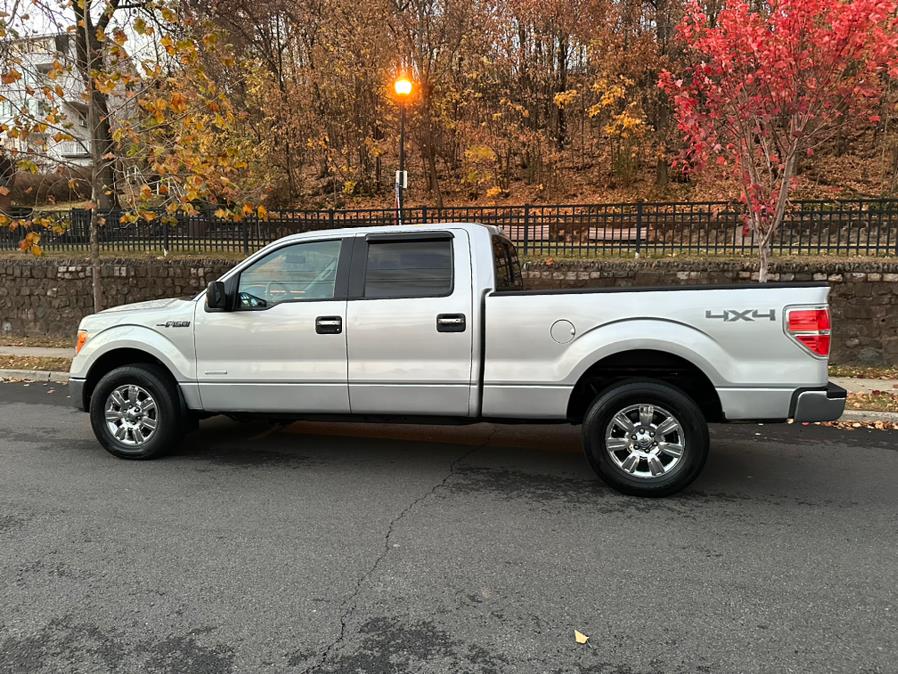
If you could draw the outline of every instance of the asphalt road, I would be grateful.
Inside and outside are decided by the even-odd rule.
[[[66,406],[65,391],[48,385],[0,385],[0,671],[297,672],[894,672],[898,667],[898,433],[794,426],[720,426],[712,429],[712,454],[703,476],[683,495],[657,501],[620,496],[595,480],[579,450],[577,429],[566,427],[415,427],[304,423],[277,430],[212,418],[173,456],[148,463],[116,460],[95,444],[86,416]],[[585,647],[574,643],[574,628],[591,637]]]

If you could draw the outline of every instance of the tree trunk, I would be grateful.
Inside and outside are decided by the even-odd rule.
[[[766,283],[769,269],[770,243],[767,237],[763,236],[759,238],[758,248],[759,258],[759,283]]]
[[[99,226],[98,219],[100,217],[96,208],[91,210],[90,226],[89,230],[90,236],[89,256],[90,258],[92,285],[93,305],[93,310],[95,314],[103,309],[103,294],[101,274],[101,266],[98,227]]]
[[[568,54],[569,40],[567,34],[560,34],[558,37],[558,64],[556,93],[560,93],[566,91],[568,84]],[[557,121],[555,138],[556,146],[559,151],[564,149],[567,141],[567,123],[566,112],[563,106],[556,106]]]
[[[105,31],[112,13],[104,13],[95,27],[90,11],[90,3],[72,3],[76,21],[81,30],[75,30],[76,66],[85,88],[88,105],[87,123],[90,134],[91,169],[91,195],[93,204],[90,222],[90,246],[89,254],[92,277],[92,287],[94,312],[102,310],[103,303],[100,262],[99,233],[101,210],[107,213],[118,205],[114,168],[115,145],[112,136],[108,108],[107,96],[94,87],[93,71],[102,68],[104,62],[103,45],[97,38],[97,27]],[[110,4],[113,12],[118,4],[117,0]]]

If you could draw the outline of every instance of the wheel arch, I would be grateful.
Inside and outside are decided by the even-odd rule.
[[[567,418],[575,424],[582,421],[591,402],[600,394],[618,382],[626,379],[645,378],[662,381],[678,388],[695,401],[708,422],[722,421],[724,417],[721,402],[716,389],[707,374],[693,362],[682,356],[658,349],[630,349],[616,352],[606,356],[589,366],[579,378],[572,390],[567,407]]]
[[[132,347],[121,347],[111,349],[96,357],[88,371],[82,391],[82,409],[89,409],[91,397],[99,381],[109,372],[119,367],[128,365],[151,364],[161,369],[171,381],[179,394],[179,405],[184,406],[183,395],[180,391],[177,380],[169,366],[156,356],[145,350]]]

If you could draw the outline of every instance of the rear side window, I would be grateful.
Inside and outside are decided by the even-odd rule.
[[[502,236],[494,235],[492,239],[495,275],[495,290],[499,291],[508,290],[522,290],[524,285],[516,250],[510,241]]]
[[[369,241],[366,271],[364,297],[372,299],[429,297],[445,296],[451,294],[453,286],[452,273],[452,252],[450,239],[421,241]]]

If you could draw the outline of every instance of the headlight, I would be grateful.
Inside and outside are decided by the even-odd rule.
[[[78,330],[76,339],[75,350],[76,354],[78,354],[86,343],[89,337],[89,333],[85,330]]]

